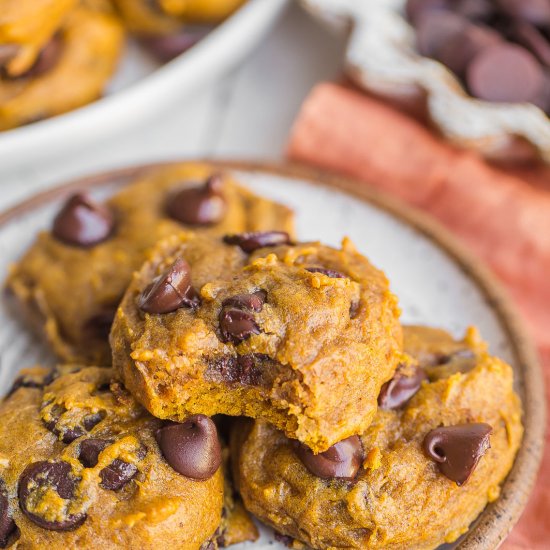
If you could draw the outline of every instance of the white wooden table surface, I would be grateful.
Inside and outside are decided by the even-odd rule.
[[[30,163],[3,172],[0,165],[0,209],[4,209],[41,189],[78,177],[115,167],[166,159],[201,157],[213,157],[247,159],[281,159],[290,128],[302,102],[316,82],[339,77],[345,41],[328,32],[301,10],[296,4],[292,4],[260,46],[235,70],[183,100],[175,110],[164,112],[153,123],[147,122],[122,135],[117,135],[78,152],[43,163]]]

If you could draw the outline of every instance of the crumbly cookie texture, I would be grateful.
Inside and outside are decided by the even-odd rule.
[[[404,327],[406,350],[418,359],[400,367],[392,384],[381,392],[381,406],[372,424],[357,440],[348,439],[320,455],[311,455],[264,421],[247,421],[234,429],[232,441],[234,476],[247,509],[283,535],[297,539],[316,549],[342,548],[429,549],[457,539],[490,501],[499,497],[500,485],[511,468],[522,437],[521,405],[513,389],[513,370],[502,361],[489,355],[475,331],[470,330],[463,342],[455,342],[445,333],[421,327]],[[419,368],[425,368],[427,379],[416,376]],[[406,393],[412,386],[416,387],[414,394]]]
[[[30,317],[45,333],[56,354],[64,361],[92,364],[111,364],[108,334],[114,313],[134,271],[147,259],[148,250],[160,239],[189,228],[210,234],[277,229],[293,233],[293,214],[288,208],[253,194],[227,176],[216,177],[216,169],[205,164],[183,163],[148,171],[103,204],[99,204],[84,196],[71,198],[55,219],[52,230],[42,232],[20,261],[13,268],[6,284],[18,300],[18,306],[25,305]]]
[[[9,76],[0,77],[0,130],[6,130],[69,111],[91,102],[101,96],[108,81],[116,69],[124,43],[124,30],[118,19],[109,13],[83,6],[79,6],[66,14],[56,35],[46,43],[37,58],[34,65],[28,68],[28,72],[18,75],[16,79]]]
[[[180,235],[162,242],[133,279],[117,313],[111,335],[115,371],[139,401],[157,417],[179,419],[195,413],[241,415],[264,419],[316,451],[322,451],[341,439],[364,431],[375,415],[380,387],[392,376],[401,357],[401,330],[397,302],[383,273],[371,265],[346,238],[340,250],[317,243],[291,244],[288,236],[280,231],[219,237],[195,234]]]
[[[242,524],[242,510],[234,512],[235,506],[230,496],[224,511],[224,479],[221,464],[221,450],[214,423],[204,416],[179,424],[166,424],[150,415],[117,383],[112,383],[112,371],[108,368],[64,366],[55,371],[37,368],[22,373],[0,407],[0,545],[18,548],[134,548],[215,549],[232,526]]]

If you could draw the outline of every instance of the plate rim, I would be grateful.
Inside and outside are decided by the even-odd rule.
[[[61,200],[77,189],[93,189],[109,183],[123,186],[137,176],[148,171],[183,163],[204,164],[223,170],[270,174],[286,178],[300,179],[317,186],[334,189],[381,209],[417,231],[443,251],[476,285],[499,320],[509,342],[518,368],[522,373],[522,385],[526,399],[522,400],[524,432],[522,443],[511,471],[505,481],[498,499],[487,506],[457,548],[461,550],[495,549],[501,544],[519,519],[531,493],[542,457],[544,442],[546,407],[543,377],[536,348],[515,306],[502,285],[483,263],[436,220],[359,180],[295,162],[232,160],[204,158],[195,159],[187,158],[133,165],[125,168],[116,168],[74,179],[30,196],[0,213],[0,227],[22,215],[56,200]]]

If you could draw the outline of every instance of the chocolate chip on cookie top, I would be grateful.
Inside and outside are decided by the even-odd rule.
[[[144,289],[139,298],[139,306],[141,310],[150,313],[157,314],[170,313],[182,307],[195,308],[200,304],[200,298],[194,289],[191,284],[191,269],[188,263],[182,258],[178,258],[165,272],[156,278]]]
[[[423,443],[424,450],[427,456],[436,462],[442,474],[460,486],[467,482],[481,458],[490,447],[490,435],[493,430],[489,424],[483,423],[469,423],[437,428],[429,432],[426,436]]]
[[[423,381],[428,379],[424,370],[417,365],[407,365],[406,367],[400,366],[391,380],[385,383],[382,387],[378,399],[378,403],[381,408],[386,410],[399,408],[406,404],[417,392],[420,388]]]
[[[173,469],[184,476],[197,480],[206,480],[213,476],[221,464],[221,448],[215,424],[211,419],[200,414],[189,417],[184,423],[170,422],[158,429],[155,435],[164,458]]]
[[[29,519],[44,529],[59,531],[69,531],[75,529],[84,523],[86,516],[85,512],[71,512],[71,504],[76,492],[77,485],[80,480],[73,475],[71,465],[64,461],[40,461],[28,465],[23,472],[19,480],[18,491],[19,502],[22,511]]]
[[[54,220],[52,233],[57,239],[66,244],[84,248],[91,247],[104,241],[110,237],[115,227],[114,215],[108,207],[94,201],[87,195],[83,193],[78,193],[69,198]]]
[[[364,453],[361,441],[358,436],[352,436],[335,444],[326,451],[315,455],[309,448],[302,444],[296,442],[296,451],[301,461],[311,473],[318,477],[326,479],[334,479],[353,480],[356,476],[364,460]]]
[[[340,272],[330,269],[329,269],[322,267],[315,266],[311,267],[307,267],[306,270],[311,273],[319,273],[327,276],[331,278],[344,278],[348,277],[344,274]]]
[[[289,234],[283,231],[269,231],[265,232],[251,232],[238,234],[226,235],[223,239],[226,244],[239,246],[245,253],[251,253],[260,248],[291,244],[290,238]]]
[[[223,302],[219,317],[220,331],[222,337],[222,341],[237,344],[247,339],[254,334],[260,334],[261,330],[254,318],[254,312],[260,312],[267,298],[267,293],[262,290],[247,294],[241,294],[227,299]]]
[[[223,218],[227,210],[227,202],[223,191],[224,185],[223,178],[219,175],[214,175],[207,179],[205,183],[201,185],[190,186],[176,192],[169,197],[166,206],[166,211],[170,217],[180,222],[188,225],[199,226],[211,225],[220,222]]]

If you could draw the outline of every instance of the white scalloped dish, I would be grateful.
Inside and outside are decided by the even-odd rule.
[[[414,29],[405,18],[405,0],[301,0],[306,9],[332,27],[351,29],[346,55],[346,71],[351,78],[369,92],[394,99],[409,99],[415,95],[423,96],[431,119],[447,139],[459,146],[477,150],[486,157],[500,159],[515,157],[522,160],[535,154],[546,161],[550,161],[550,120],[542,110],[531,104],[516,104],[492,103],[476,99],[468,95],[456,77],[439,62],[421,56],[416,50],[416,38]]]

